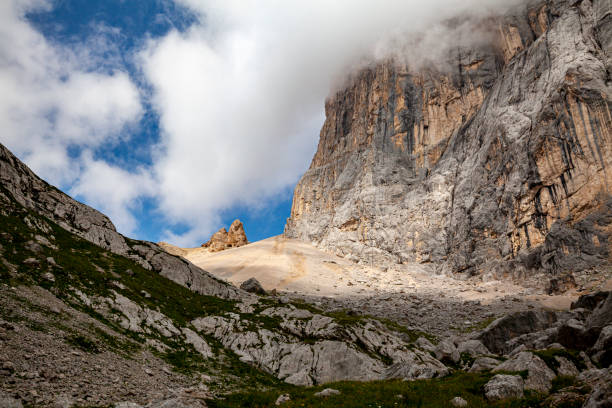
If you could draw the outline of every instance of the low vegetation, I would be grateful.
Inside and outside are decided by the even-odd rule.
[[[214,338],[201,334],[216,355],[214,359],[205,359],[190,345],[183,342],[179,336],[168,338],[154,332],[138,333],[124,329],[111,317],[102,314],[79,298],[79,292],[91,297],[113,297],[115,291],[143,307],[161,312],[178,327],[191,327],[190,323],[194,318],[212,315],[223,316],[230,312],[238,314],[243,322],[248,322],[255,328],[280,330],[282,319],[259,314],[264,308],[279,305],[275,300],[263,298],[254,313],[240,313],[234,301],[198,294],[142,266],[130,259],[109,252],[68,232],[50,220],[25,209],[14,202],[0,209],[0,223],[3,227],[0,237],[0,277],[3,283],[12,286],[41,286],[74,308],[98,321],[78,330],[62,324],[60,314],[50,315],[49,311],[32,304],[27,305],[27,309],[45,316],[45,322],[31,320],[26,322],[37,330],[45,331],[52,328],[63,333],[63,340],[86,353],[116,352],[127,358],[147,347],[147,340],[163,343],[162,351],[150,350],[182,374],[206,373],[212,376],[209,388],[223,397],[207,401],[209,407],[271,407],[280,394],[290,393],[291,399],[283,407],[450,407],[450,400],[457,396],[464,398],[471,407],[518,407],[537,406],[542,400],[541,395],[529,394],[524,399],[490,404],[484,399],[483,386],[491,377],[491,373],[467,373],[458,371],[444,378],[412,381],[393,380],[366,382],[341,382],[308,388],[289,385],[267,373],[241,361],[235,353],[225,348]],[[425,333],[411,330],[392,321],[343,311],[325,312],[305,303],[297,302],[294,306],[334,318],[339,325],[359,325],[373,319],[412,342],[422,336],[436,343],[436,338]],[[536,353],[551,366],[557,364],[554,356],[564,356],[578,365],[580,361],[572,351],[550,350]],[[324,388],[333,388],[340,391],[339,395],[322,398],[313,395]],[[575,385],[573,379],[561,378],[553,385],[559,389]],[[25,318],[8,310],[0,311],[0,317],[17,320]],[[468,355],[462,355],[462,364],[472,362]],[[305,343],[314,343],[317,339],[305,339]],[[40,238],[41,230],[45,230],[44,238]],[[382,356],[375,356],[387,363]]]
[[[283,404],[283,408],[310,407],[376,408],[407,407],[452,407],[450,400],[458,396],[466,400],[469,407],[536,407],[543,400],[543,396],[536,394],[529,394],[524,399],[492,403],[484,400],[483,386],[493,375],[489,373],[472,373],[458,372],[450,376],[438,379],[409,381],[395,380],[364,382],[340,382],[307,388],[282,385],[265,391],[245,392],[228,395],[224,398],[206,401],[210,408],[230,408],[245,407],[254,408],[273,407],[278,396],[289,393],[291,400]],[[313,394],[327,388],[337,389],[341,394],[327,397],[318,397]]]
[[[197,317],[238,312],[234,301],[198,294],[152,271],[147,270],[132,260],[105,250],[67,231],[50,220],[24,208],[16,202],[2,202],[0,209],[0,223],[3,227],[0,236],[0,280],[8,286],[41,286],[75,309],[92,317],[110,330],[104,330],[95,325],[79,330],[63,325],[57,316],[23,298],[15,299],[29,310],[46,315],[45,322],[33,321],[11,310],[0,310],[0,316],[10,321],[23,321],[37,330],[47,332],[51,329],[62,332],[64,340],[76,348],[89,353],[98,353],[108,349],[128,358],[143,348],[147,339],[159,341],[167,347],[167,352],[153,352],[174,367],[175,371],[186,374],[209,373],[219,380],[212,386],[225,391],[278,384],[277,379],[239,360],[237,356],[212,338],[201,334],[217,355],[216,359],[205,360],[192,346],[177,339],[166,338],[156,333],[137,333],[123,328],[116,322],[79,300],[75,290],[90,296],[113,297],[113,290],[141,306],[161,312],[178,327],[190,327],[190,321]],[[279,318],[240,313],[243,319],[266,328],[277,328],[280,322]],[[40,243],[41,229],[45,229],[46,242]]]

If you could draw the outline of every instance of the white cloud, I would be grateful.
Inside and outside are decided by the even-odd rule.
[[[154,88],[153,103],[160,115],[162,132],[161,153],[155,165],[162,211],[171,221],[184,223],[194,228],[180,237],[170,236],[181,244],[201,242],[217,225],[210,224],[222,210],[238,203],[253,205],[295,183],[312,158],[324,118],[323,101],[340,77],[345,76],[347,70],[373,58],[385,58],[392,54],[400,54],[414,61],[418,54],[405,47],[405,39],[434,27],[436,45],[432,36],[423,39],[427,47],[419,49],[423,59],[437,48],[442,54],[456,32],[443,32],[440,24],[443,20],[466,13],[483,15],[512,3],[507,0],[464,0],[396,1],[346,0],[342,1],[218,0],[207,1],[181,0],[201,16],[200,21],[184,33],[172,32],[162,39],[150,43],[141,56],[142,70]]]
[[[39,0],[20,1],[6,0],[0,3],[0,126],[2,130],[1,142],[26,161],[33,170],[54,184],[69,186],[78,181],[76,189],[88,200],[96,201],[95,189],[102,188],[94,184],[102,182],[108,185],[108,181],[97,177],[100,172],[84,154],[76,159],[70,158],[69,149],[93,149],[102,145],[107,146],[126,136],[126,126],[136,123],[142,113],[139,91],[125,72],[118,71],[106,73],[93,71],[96,61],[88,48],[69,48],[50,43],[24,19],[25,12],[35,9],[50,9],[52,3]],[[120,217],[115,220],[122,231],[128,232],[134,229],[134,222],[119,207],[129,208],[132,197],[128,195],[123,202],[116,193],[111,196],[113,213]],[[114,180],[121,185],[138,182],[130,173],[115,168]],[[107,165],[107,172],[113,169]],[[96,162],[99,167],[104,163]]]
[[[88,203],[107,215],[124,230],[131,231],[137,228],[137,220],[132,213],[139,211],[140,198],[153,195],[155,183],[146,169],[141,168],[134,172],[129,172],[111,165],[101,160],[95,160],[89,151],[83,153],[80,159],[83,164],[80,174],[70,191],[72,195],[85,197]]]
[[[124,71],[111,69],[125,57],[113,39],[123,35],[115,28],[92,22],[92,35],[76,48],[50,43],[24,19],[25,12],[34,8],[49,9],[53,2],[41,0],[0,0],[0,125],[3,129],[1,140],[49,182],[69,187],[69,191],[109,214],[122,232],[135,231],[140,200],[145,196],[154,198],[167,225],[180,224],[191,227],[179,235],[167,230],[165,238],[186,246],[200,243],[219,226],[221,212],[236,205],[262,207],[266,200],[293,186],[312,158],[324,118],[324,99],[349,71],[370,61],[394,55],[415,65],[440,58],[462,35],[462,41],[476,40],[469,23],[451,30],[439,23],[451,17],[484,16],[494,10],[499,11],[524,0],[348,0],[303,2],[280,0],[175,0],[201,16],[186,32],[170,31],[165,37],[150,40],[133,61],[152,87],[152,94],[138,88]],[[160,142],[154,146],[137,146],[151,151],[153,166],[125,170],[90,152],[133,137],[134,126],[144,111],[140,99],[149,98],[160,117]],[[68,154],[75,146],[81,153],[75,158]]]

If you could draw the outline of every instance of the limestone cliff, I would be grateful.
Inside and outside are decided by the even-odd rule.
[[[304,239],[354,260],[399,263],[411,262],[432,263],[440,270],[476,275],[488,272],[518,276],[536,270],[556,274],[583,270],[610,262],[612,222],[612,199],[610,193],[612,154],[612,128],[610,75],[612,48],[612,6],[605,0],[554,0],[531,3],[512,14],[482,23],[494,25],[496,35],[489,44],[468,50],[458,50],[448,58],[450,68],[415,71],[390,61],[362,70],[341,90],[325,101],[326,120],[321,131],[319,146],[310,167],[296,186],[291,214],[285,229],[286,236]]]

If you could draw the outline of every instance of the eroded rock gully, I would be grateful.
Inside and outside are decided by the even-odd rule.
[[[394,263],[414,262],[433,263],[438,270],[455,273],[524,276],[536,271],[558,275],[610,264],[612,205],[609,174],[612,161],[612,131],[610,67],[612,19],[610,3],[602,0],[531,2],[512,15],[493,21],[497,35],[489,44],[449,56],[449,71],[426,69],[417,72],[389,61],[359,72],[345,88],[326,100],[326,119],[312,164],[295,188],[291,215],[284,235],[310,241],[325,249],[361,262]]]

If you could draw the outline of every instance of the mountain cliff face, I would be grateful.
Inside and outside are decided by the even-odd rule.
[[[482,23],[492,25],[496,34],[489,44],[468,51],[460,49],[448,57],[448,68],[416,70],[388,61],[361,71],[350,80],[348,86],[326,100],[326,120],[321,131],[319,145],[311,165],[295,189],[292,210],[284,234],[309,241],[355,260],[391,263],[432,263],[439,271],[519,276],[536,271],[546,271],[554,275],[583,270],[610,262],[612,223],[611,173],[612,157],[612,92],[610,78],[612,47],[612,5],[606,0],[553,0],[544,2],[532,2],[510,15]]]

